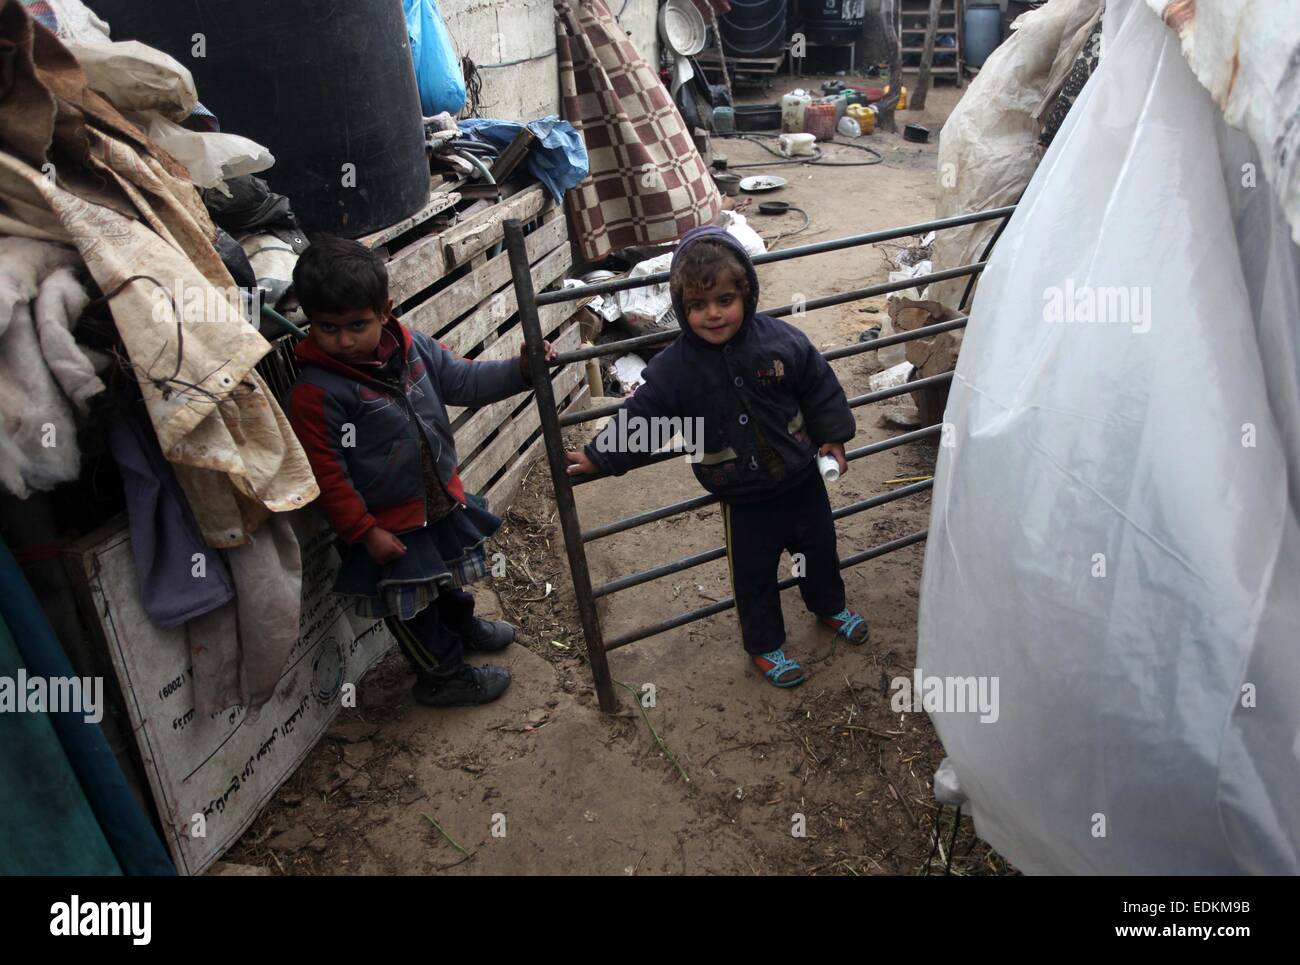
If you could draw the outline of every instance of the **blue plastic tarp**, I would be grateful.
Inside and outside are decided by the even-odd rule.
[[[47,713],[6,713],[0,713],[0,858],[0,875],[121,875],[120,868],[81,787]],[[17,681],[26,668],[7,625],[0,618],[0,676]]]
[[[565,192],[583,180],[588,172],[588,156],[582,137],[571,124],[555,115],[550,115],[528,122],[526,126],[537,138],[530,151],[527,160],[529,171],[550,193],[557,202],[562,201]],[[507,120],[471,118],[457,121],[460,130],[478,139],[505,148],[526,125]]]
[[[159,836],[137,802],[98,722],[87,721],[84,714],[64,712],[44,714],[52,725],[103,834],[123,871],[128,874],[175,875],[174,867]],[[50,679],[72,677],[77,675],[21,570],[5,543],[0,539],[0,617],[7,626],[27,674]],[[8,789],[10,794],[22,794],[22,785]],[[81,834],[73,827],[66,829],[69,835]]]

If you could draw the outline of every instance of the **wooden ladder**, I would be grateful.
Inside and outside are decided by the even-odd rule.
[[[942,0],[936,33],[935,57],[949,54],[953,55],[953,63],[945,65],[934,64],[931,69],[932,76],[951,76],[959,87],[963,82],[961,48],[961,28],[962,0]],[[906,65],[910,55],[915,55],[918,59],[923,50],[930,5],[929,0],[897,0],[897,28],[905,72],[915,74],[919,68],[915,65]],[[953,47],[941,46],[938,39],[947,36],[953,38]]]

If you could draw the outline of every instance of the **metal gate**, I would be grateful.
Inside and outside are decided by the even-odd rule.
[[[572,489],[605,477],[600,474],[573,478],[566,471],[562,428],[616,414],[622,403],[600,405],[561,415],[557,411],[548,368],[667,343],[677,337],[677,332],[657,333],[560,354],[553,362],[544,360],[538,307],[666,282],[669,272],[534,293],[522,223],[506,221],[505,237],[556,501],[593,678],[601,709],[610,713],[618,708],[606,655],[612,650],[733,608],[734,597],[605,639],[594,603],[600,597],[725,557],[724,545],[592,587],[585,544],[718,502],[718,497],[707,493],[583,531]],[[986,266],[988,253],[1016,206],[1009,206],[761,254],[751,259],[756,266],[907,237],[988,220],[1003,219],[978,262],[893,283],[880,284],[761,311],[780,318],[963,276],[972,276],[959,309],[964,310],[976,275]],[[867,342],[838,347],[822,353],[827,362],[964,327],[968,317],[964,316]],[[835,509],[832,517],[837,520],[931,489],[933,481],[927,479]],[[942,423],[935,424],[845,452],[849,462],[941,433]],[[952,372],[849,398],[851,409],[952,380]],[[927,539],[923,530],[840,558],[840,568],[845,569]],[[651,465],[687,454],[676,447],[648,458],[643,465]],[[779,591],[797,585],[797,577],[778,582]]]

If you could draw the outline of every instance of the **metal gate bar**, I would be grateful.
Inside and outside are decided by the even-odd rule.
[[[773,317],[784,317],[874,296],[923,287],[933,282],[981,272],[987,262],[979,262],[968,265],[808,301],[759,311]],[[667,331],[603,344],[560,354],[549,364],[555,367],[670,342],[677,337],[677,331]],[[917,338],[957,328],[964,324],[966,316],[929,326],[919,335],[914,330],[879,339],[879,343],[859,343],[832,350],[835,354],[822,353],[828,361],[882,348]],[[565,426],[596,419],[617,409],[620,403],[567,414],[561,417],[561,424]]]
[[[593,596],[598,597],[648,581],[659,576],[667,575],[705,563],[725,555],[725,546],[666,564],[600,585],[593,589]],[[930,488],[932,481],[924,481],[896,490],[880,494],[833,511],[832,519],[839,519],[904,497]],[[846,461],[859,458],[902,445],[937,433],[941,426],[934,426],[902,435],[846,453]]]
[[[721,558],[727,550],[719,547],[592,587],[584,543],[719,502],[717,496],[706,494],[643,512],[583,532],[580,525],[572,488],[606,476],[602,474],[577,478],[568,475],[561,429],[616,413],[623,403],[598,406],[563,415],[558,414],[548,372],[550,368],[670,342],[677,332],[657,333],[563,353],[549,363],[544,357],[537,307],[661,283],[669,278],[668,272],[535,294],[521,223],[510,219],[504,226],[519,312],[566,549],[595,688],[603,711],[614,712],[618,705],[607,661],[608,651],[731,609],[734,597],[605,640],[595,606],[595,599]],[[1011,206],[766,253],[752,258],[755,266],[989,220],[1010,218],[1016,207]],[[987,264],[985,260],[939,272],[794,303],[764,312],[779,317],[927,285],[934,281],[979,274]],[[965,327],[968,318],[962,317],[867,342],[845,346],[822,353],[827,362]],[[831,514],[837,520],[928,490],[934,481],[925,480],[841,507]],[[941,433],[942,426],[937,424],[847,451],[845,460],[854,460]],[[849,399],[851,409],[950,381],[953,373],[943,374]],[[840,560],[841,570],[925,540],[924,530],[861,551]],[[651,455],[642,465],[651,465],[686,454],[685,449],[673,448]],[[798,577],[778,581],[778,591],[796,586]]]
[[[846,450],[845,459],[849,461],[939,433],[942,425],[937,424],[916,430],[853,450]],[[643,460],[638,468],[656,464],[690,454],[688,450],[681,448],[673,448],[659,451]],[[571,486],[583,485],[610,477],[602,473],[594,473],[575,478],[570,477]]]
[[[706,506],[718,501],[718,497],[708,494],[638,514],[582,532],[582,539],[585,543],[654,521]],[[848,399],[848,406],[852,408],[904,394],[926,387],[950,382],[953,374],[949,372],[903,384],[899,386]]]
[[[984,221],[1009,218],[1016,208],[1012,205],[894,228],[762,253],[751,258],[752,263],[756,266],[871,244]],[[618,279],[584,286],[559,289],[536,295],[536,305],[541,306],[575,300],[592,295],[608,293],[665,282],[669,279],[670,271],[664,271],[633,278]]]
[[[662,576],[669,575],[725,557],[726,549],[725,545],[701,553],[597,585],[593,589],[593,595],[597,598],[647,582]],[[832,520],[839,520],[855,514],[932,488],[934,480],[924,480],[896,490],[876,495],[839,508],[832,511]]]
[[[613,637],[605,645],[606,652],[727,610],[735,607],[734,598],[729,598],[706,607]],[[842,570],[925,540],[929,530],[922,530],[866,550],[840,560],[839,568]],[[777,587],[779,592],[797,585],[798,578],[790,577],[778,582]]]

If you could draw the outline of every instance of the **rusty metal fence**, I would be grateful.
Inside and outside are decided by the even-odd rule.
[[[657,333],[563,353],[549,363],[544,357],[538,309],[546,305],[661,283],[670,277],[666,272],[535,293],[522,223],[506,221],[505,237],[560,520],[590,665],[601,709],[611,713],[618,706],[606,656],[610,651],[730,609],[735,605],[733,597],[605,639],[596,609],[598,598],[725,557],[726,549],[722,546],[592,586],[585,544],[718,502],[718,497],[707,493],[583,531],[573,495],[573,488],[605,477],[601,474],[573,478],[567,473],[562,429],[617,413],[622,403],[604,404],[562,414],[558,412],[547,369],[667,343],[677,337],[677,332]],[[979,262],[894,282],[875,285],[760,311],[776,318],[798,314],[964,276],[974,276],[984,269],[988,254],[1016,206],[1009,206],[760,254],[752,259],[756,266],[873,244],[979,222],[1002,219]],[[835,348],[822,353],[827,362],[966,327],[966,315],[871,341]],[[931,489],[933,481],[929,479],[852,503],[832,511],[836,521]],[[942,433],[939,423],[846,451],[846,459],[852,461]],[[950,372],[849,398],[852,409],[951,381]],[[922,530],[840,558],[842,570],[925,540],[928,531]],[[648,457],[640,468],[685,455],[686,449],[672,448]],[[793,576],[777,583],[781,592],[799,583]],[[960,309],[964,310],[971,288],[969,284]]]

